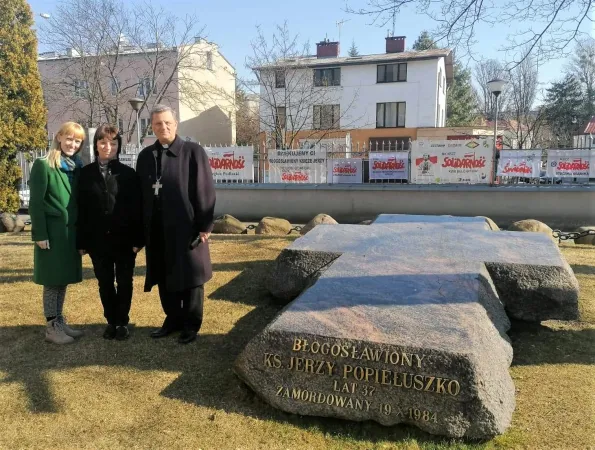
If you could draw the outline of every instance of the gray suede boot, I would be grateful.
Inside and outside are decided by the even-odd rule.
[[[71,337],[76,338],[80,337],[84,335],[84,332],[81,330],[76,330],[71,328],[67,325],[65,317],[63,315],[59,315],[57,318],[58,322],[61,324],[65,334]]]
[[[45,334],[45,339],[46,341],[61,345],[64,344],[68,344],[74,342],[74,338],[66,334],[62,325],[57,319],[57,318],[47,322]]]

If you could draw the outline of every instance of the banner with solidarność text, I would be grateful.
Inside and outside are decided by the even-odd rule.
[[[341,159],[334,159],[329,162],[329,169],[328,178],[330,182],[334,184],[351,183],[362,183],[363,174],[362,167],[362,159],[356,158],[343,158]]]
[[[252,146],[244,147],[204,147],[208,155],[213,176],[215,181],[247,181],[254,182],[253,158],[254,151]]]
[[[409,172],[408,168],[409,152],[369,152],[369,179],[383,180],[390,179],[408,179]]]
[[[493,138],[480,138],[476,139],[456,140],[432,140],[420,139],[412,143],[411,160],[411,182],[418,184],[441,183],[462,183],[473,184],[490,183],[493,164]]]
[[[497,175],[502,176],[520,177],[535,178],[540,177],[541,167],[541,162],[542,150],[500,150],[500,157],[498,162]]]
[[[320,148],[320,145],[310,149],[280,149],[270,150],[268,155],[269,173],[269,183],[326,183],[327,178],[326,157],[326,150]]]
[[[565,150],[547,149],[547,166],[546,173],[547,177],[595,177],[595,167],[593,167],[595,162],[595,150],[583,149]]]

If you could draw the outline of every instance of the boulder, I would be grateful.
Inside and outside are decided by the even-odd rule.
[[[257,226],[255,230],[255,234],[268,235],[285,235],[289,234],[292,228],[290,222],[285,219],[272,217],[264,217]]]
[[[18,232],[22,232],[24,230],[25,226],[25,224],[22,218],[18,216],[16,216],[15,223],[15,227],[13,231],[16,233]]]
[[[584,245],[595,245],[595,235],[590,235],[577,239],[573,240],[575,244]],[[575,230],[576,232],[580,232],[590,230],[595,230],[595,226],[583,226]],[[569,242],[571,241],[566,241]]]
[[[6,213],[2,213],[4,214],[0,214],[0,221],[2,224],[6,232],[12,232],[15,230],[16,224],[16,216]]]
[[[213,233],[222,234],[242,234],[246,228],[244,224],[233,216],[225,214],[225,215],[218,217],[214,222]]]
[[[500,229],[496,223],[490,218],[485,216],[476,216],[483,218],[487,223],[489,227],[492,231],[500,231]]]
[[[318,214],[300,230],[301,235],[304,235],[316,226],[321,224],[325,224],[332,225],[338,224],[338,222],[330,216],[325,214]]]
[[[508,229],[508,231],[534,232],[542,233],[547,235],[553,239],[553,230],[549,226],[542,222],[532,219],[527,219],[513,223]]]

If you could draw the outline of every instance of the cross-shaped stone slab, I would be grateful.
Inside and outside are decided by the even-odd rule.
[[[292,413],[335,417],[353,420],[373,420],[386,425],[407,422],[433,433],[456,437],[487,438],[503,432],[509,425],[515,404],[514,387],[508,371],[512,358],[512,350],[506,332],[510,325],[500,299],[506,296],[508,309],[525,318],[538,319],[540,315],[559,318],[575,318],[578,286],[570,268],[551,239],[544,235],[529,233],[491,232],[483,219],[442,217],[380,216],[372,226],[346,225],[318,226],[281,253],[269,285],[276,297],[295,298],[264,331],[250,342],[238,359],[235,370],[256,392],[274,406]]]
[[[530,321],[540,321],[552,319],[573,320],[578,319],[578,282],[555,242],[542,233],[514,232],[492,232],[484,219],[476,217],[381,215],[372,225],[366,227],[358,225],[326,225],[318,226],[284,250],[277,261],[277,267],[269,282],[269,288],[273,295],[281,299],[289,300],[298,296],[319,272],[318,265],[324,267],[339,256],[363,261],[367,255],[374,255],[381,260],[389,262],[404,256],[407,260],[416,259],[429,262],[440,259],[452,262],[478,262],[486,265],[497,288],[500,298],[512,318]],[[395,266],[395,276],[401,272]]]

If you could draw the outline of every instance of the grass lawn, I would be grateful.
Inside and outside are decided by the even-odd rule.
[[[211,246],[215,277],[206,287],[205,320],[197,343],[180,347],[173,337],[153,342],[147,334],[163,320],[157,292],[142,293],[145,266],[144,253],[138,255],[133,297],[131,338],[128,342],[106,341],[100,337],[105,326],[95,280],[87,255],[84,259],[84,281],[68,288],[65,309],[69,322],[83,327],[87,335],[72,345],[61,347],[45,343],[40,286],[31,283],[33,247],[28,232],[20,235],[0,235],[0,432],[0,448],[110,448],[261,449],[427,449],[508,448],[595,449],[595,247],[562,247],[580,282],[582,322],[548,322],[541,325],[515,324],[511,332],[515,356],[511,372],[517,389],[517,405],[509,432],[489,442],[473,443],[436,438],[408,426],[386,427],[373,423],[359,423],[290,415],[269,407],[244,386],[232,372],[233,362],[246,343],[264,327],[279,310],[262,285],[276,255],[293,239],[252,236],[213,236]]]

